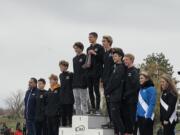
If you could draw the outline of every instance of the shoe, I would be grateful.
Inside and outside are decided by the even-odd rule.
[[[100,126],[104,129],[108,129],[110,125],[110,122],[109,122],[106,124]]]
[[[114,127],[113,123],[112,122],[108,122],[108,123],[101,126],[102,128],[107,129],[113,129]]]
[[[96,110],[95,112],[95,116],[96,115],[100,116],[101,114],[100,110]]]
[[[94,110],[96,109],[90,109],[87,113],[87,114],[92,115],[94,115],[96,111]]]

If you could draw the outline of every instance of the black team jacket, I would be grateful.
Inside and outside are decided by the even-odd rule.
[[[125,86],[125,90],[123,95],[123,99],[127,101],[127,102],[136,103],[138,100],[138,93],[140,88],[139,77],[139,73],[138,68],[137,70],[134,66],[130,68],[126,68],[126,73]]]
[[[112,73],[111,74],[110,78],[107,85],[105,89],[105,95],[108,96],[109,96],[110,100],[110,102],[120,102],[122,101],[122,97],[124,90],[125,73],[125,67],[123,63],[119,64],[114,64],[114,68]]]
[[[38,122],[43,122],[45,119],[45,109],[46,105],[47,91],[45,90],[41,90],[39,88],[37,93],[36,100],[36,115],[35,120]]]
[[[98,54],[96,55],[92,55],[91,60],[91,67],[87,69],[88,76],[89,76],[93,77],[98,78],[102,76],[103,68],[103,62],[104,50],[103,46],[99,44],[94,44],[96,45],[90,45],[87,49],[87,54],[89,50],[93,50]]]
[[[103,72],[102,79],[104,86],[104,88],[107,84],[113,70],[114,61],[113,60],[113,56],[112,58],[113,55],[111,50],[108,51],[107,50],[104,54],[103,61]]]
[[[168,109],[166,111],[162,105],[160,105],[160,120],[163,124],[163,121],[169,121],[169,119],[174,111],[176,107],[177,100],[177,96],[176,96],[169,91],[167,90],[163,91],[163,92],[161,96],[161,99],[168,105]]]
[[[59,85],[58,87],[53,90],[49,89],[47,92],[46,105],[45,113],[47,117],[57,117],[60,115],[60,111],[61,107],[60,109],[61,105],[60,107],[61,103],[61,97],[60,99],[61,89]]]
[[[73,73],[67,71],[65,72],[64,72],[59,75],[61,87],[61,104],[74,104],[74,100],[73,89],[72,85],[73,79]]]
[[[73,68],[74,72],[73,77],[73,88],[77,88],[86,89],[87,87],[86,71],[87,70],[82,67],[85,63],[86,61],[86,55],[84,54],[79,54],[81,55],[76,55],[73,59]]]

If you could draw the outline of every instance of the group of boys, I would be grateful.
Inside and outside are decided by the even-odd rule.
[[[25,116],[28,135],[58,135],[59,126],[71,126],[73,112],[77,115],[94,114],[99,115],[101,114],[100,107],[100,93],[99,88],[102,81],[104,90],[110,122],[105,125],[102,125],[103,128],[114,128],[115,134],[118,135],[132,135],[135,130],[136,108],[138,99],[139,81],[139,74],[137,69],[133,66],[134,58],[133,54],[124,54],[123,50],[119,48],[112,48],[113,41],[111,36],[103,36],[102,41],[102,45],[97,43],[98,34],[92,31],[89,35],[89,39],[90,45],[87,49],[86,54],[83,53],[84,45],[80,42],[74,43],[73,47],[77,55],[73,59],[73,73],[68,71],[69,62],[63,60],[59,62],[61,73],[59,77],[60,81],[60,85],[58,82],[58,77],[53,74],[49,77],[50,83],[50,88],[47,92],[44,89],[46,83],[44,79],[39,79],[38,82],[35,78],[31,78],[29,82],[29,89],[26,93],[25,100]],[[90,100],[91,108],[88,107],[88,97]]]

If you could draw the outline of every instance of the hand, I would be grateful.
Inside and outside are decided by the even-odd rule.
[[[96,55],[96,52],[94,50],[90,50],[89,49],[88,54],[91,54]]]
[[[170,122],[167,121],[163,121],[163,124],[166,125]]]

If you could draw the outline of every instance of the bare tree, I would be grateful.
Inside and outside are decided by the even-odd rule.
[[[4,109],[2,108],[0,108],[0,116],[3,115],[4,115]]]
[[[19,90],[16,90],[18,91],[12,93],[5,101],[6,105],[7,103],[8,109],[11,111],[9,112],[13,117],[20,118],[22,116],[23,112],[23,91]]]

